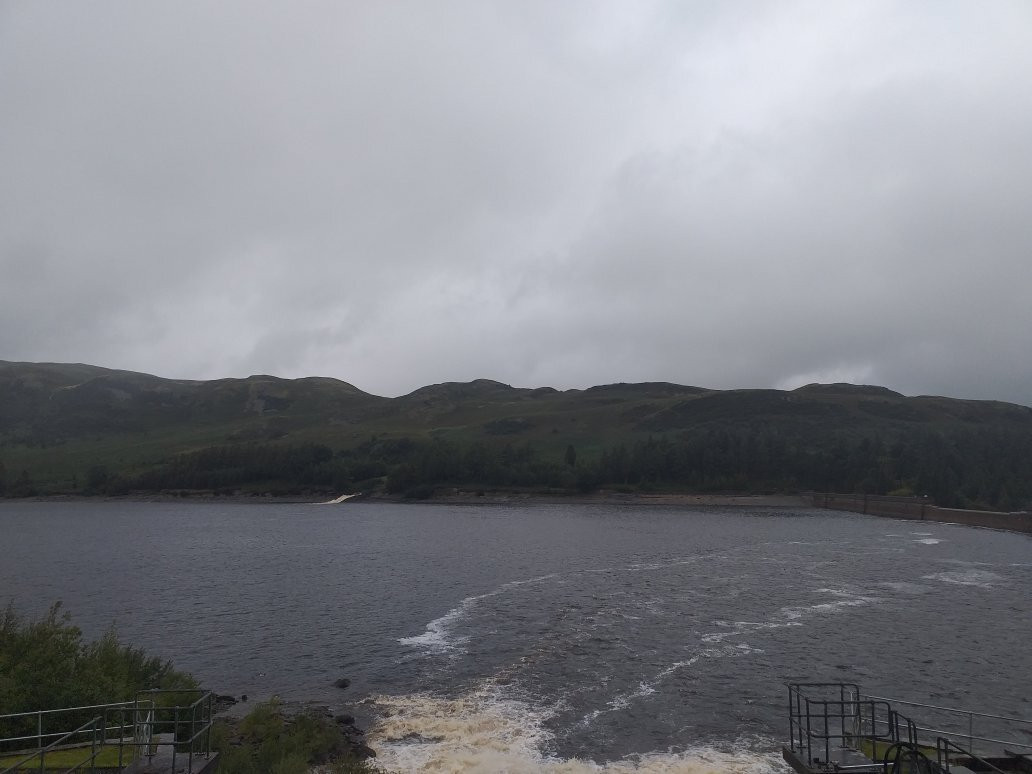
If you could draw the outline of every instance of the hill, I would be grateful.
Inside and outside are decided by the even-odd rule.
[[[817,383],[794,390],[716,390],[665,383],[613,384],[577,390],[519,388],[489,380],[431,385],[394,399],[372,395],[340,380],[316,377],[288,380],[266,375],[208,381],[176,380],[79,364],[0,362],[0,492],[9,496],[169,491],[312,493],[378,489],[424,497],[439,487],[581,490],[797,491],[809,489],[930,494],[942,504],[1014,508],[1032,500],[1032,409],[1020,405],[929,396],[907,397],[882,387]]]

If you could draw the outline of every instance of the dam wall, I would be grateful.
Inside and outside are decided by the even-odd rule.
[[[812,500],[814,507],[833,509],[893,518],[933,521],[1008,530],[1032,534],[1032,512],[1005,512],[979,511],[938,507],[926,498],[884,496],[857,494],[813,493]]]

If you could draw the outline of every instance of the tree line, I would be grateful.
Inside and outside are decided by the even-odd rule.
[[[540,448],[533,445],[477,441],[465,444],[440,439],[370,438],[355,447],[335,450],[324,444],[255,443],[217,446],[174,456],[162,464],[137,472],[113,470],[98,464],[84,473],[82,491],[91,495],[186,490],[222,493],[263,491],[278,495],[351,491],[382,491],[414,498],[430,497],[437,488],[496,489],[506,488],[589,492],[604,488],[625,491],[672,491],[761,493],[815,491],[926,495],[942,506],[1016,510],[1032,503],[1032,435],[999,427],[946,432],[926,430],[886,437],[876,435],[824,434],[808,436],[773,427],[715,427],[674,435],[652,437],[600,448]],[[23,496],[32,487],[22,476],[6,485],[7,495]],[[6,491],[0,468],[0,495]]]

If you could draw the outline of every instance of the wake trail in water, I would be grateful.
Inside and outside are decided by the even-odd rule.
[[[453,636],[453,631],[457,623],[469,615],[479,603],[487,599],[499,596],[519,587],[540,583],[556,578],[557,574],[553,573],[528,579],[508,582],[489,592],[464,598],[458,605],[427,624],[423,633],[397,640],[401,644],[421,648],[427,654],[445,654],[456,650],[468,642],[469,638]]]
[[[608,701],[605,708],[593,710],[582,717],[578,725],[583,728],[588,727],[602,715],[627,709],[634,700],[646,698],[656,693],[659,685],[668,678],[681,671],[697,664],[701,659],[743,656],[752,653],[760,653],[764,651],[744,644],[729,645],[718,648],[704,648],[688,658],[677,661],[656,673],[652,678],[640,681],[636,689],[618,694]]]
[[[701,635],[700,642],[723,647],[703,648],[690,657],[676,662],[659,672],[652,678],[641,682],[637,690],[620,694],[608,702],[607,709],[595,710],[582,717],[581,725],[588,725],[604,713],[627,708],[632,700],[646,697],[656,692],[656,685],[680,670],[693,666],[702,658],[738,657],[755,653],[763,653],[762,649],[743,643],[732,645],[722,645],[727,639],[761,631],[778,629],[803,625],[802,619],[816,615],[835,613],[847,608],[875,604],[884,600],[877,597],[861,596],[847,590],[821,588],[816,593],[826,593],[843,598],[834,601],[807,606],[788,606],[780,608],[778,612],[765,621],[714,621],[715,625],[724,627],[719,631]]]
[[[765,651],[746,643],[724,644],[724,640],[762,631],[803,626],[802,619],[813,616],[836,613],[848,608],[876,604],[885,600],[881,598],[860,595],[853,591],[840,589],[820,588],[815,593],[830,594],[841,598],[835,601],[805,606],[784,606],[764,621],[713,621],[715,626],[722,627],[719,631],[703,634],[700,638],[701,643],[717,647],[706,647],[696,650],[691,656],[673,663],[655,674],[652,678],[642,680],[634,690],[619,693],[608,701],[605,708],[596,709],[584,715],[579,722],[580,727],[587,727],[604,714],[625,709],[635,700],[646,698],[656,692],[658,685],[681,670],[694,666],[702,659],[711,659],[744,656]]]
[[[692,554],[656,561],[639,562],[573,571],[562,576],[558,572],[526,579],[511,581],[485,593],[464,598],[455,606],[439,617],[429,622],[422,633],[398,639],[399,644],[419,648],[425,656],[454,654],[469,642],[469,638],[454,635],[454,631],[459,623],[473,612],[481,602],[507,593],[523,586],[538,584],[563,577],[574,577],[578,575],[653,572],[692,565],[704,560],[709,561],[724,559],[741,552],[767,548],[784,544],[775,540],[742,545],[723,551]]]

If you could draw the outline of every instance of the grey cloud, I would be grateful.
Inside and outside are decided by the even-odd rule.
[[[74,360],[190,378],[265,373],[334,375],[371,391],[394,395],[436,381],[489,377],[521,385],[585,386],[598,382],[664,379],[713,387],[789,386],[815,379],[867,380],[902,390],[1032,402],[1032,363],[1023,355],[1031,328],[1032,97],[1023,84],[1032,68],[1032,13],[1024,3],[973,4],[675,3],[90,3],[37,2],[2,6],[0,40],[0,359]]]

